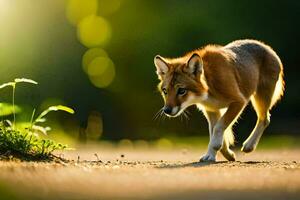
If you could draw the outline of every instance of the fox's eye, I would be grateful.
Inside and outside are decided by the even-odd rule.
[[[162,88],[163,93],[164,93],[166,96],[167,92],[166,88]]]
[[[178,88],[177,93],[177,94],[181,96],[186,94],[187,90],[184,88]]]

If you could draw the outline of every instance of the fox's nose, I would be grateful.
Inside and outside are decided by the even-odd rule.
[[[172,107],[168,106],[164,106],[163,111],[165,112],[163,113],[170,114],[172,113]]]

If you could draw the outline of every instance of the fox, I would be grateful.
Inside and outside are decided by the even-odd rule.
[[[211,161],[216,163],[216,156],[219,151],[229,161],[235,161],[236,157],[234,151],[230,148],[235,144],[235,140],[232,127],[236,122],[246,106],[250,101],[257,115],[257,121],[253,130],[247,139],[243,143],[241,150],[242,152],[249,153],[255,150],[263,133],[270,123],[270,111],[277,102],[282,98],[285,88],[283,65],[279,57],[271,47],[263,42],[251,39],[243,39],[234,41],[224,46],[211,44],[187,53],[181,57],[175,58],[168,58],[156,55],[154,59],[154,63],[159,81],[158,88],[164,101],[163,113],[169,117],[176,117],[183,113],[185,109],[195,104],[203,113],[208,122],[209,136],[210,136],[207,153],[200,158],[200,162]]]

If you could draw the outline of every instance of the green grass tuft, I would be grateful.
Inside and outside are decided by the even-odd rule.
[[[25,160],[51,160],[56,157],[51,153],[56,150],[63,150],[67,148],[67,145],[61,144],[49,139],[45,139],[45,135],[43,138],[38,134],[42,133],[47,136],[47,131],[49,131],[51,127],[45,127],[40,124],[46,122],[46,116],[49,112],[54,111],[62,111],[67,112],[73,114],[74,110],[68,107],[60,105],[50,107],[44,111],[39,115],[35,119],[35,108],[33,111],[28,127],[24,129],[17,129],[15,125],[15,117],[16,113],[22,111],[15,104],[15,91],[17,83],[23,82],[27,83],[36,84],[38,83],[30,79],[21,78],[17,78],[13,82],[5,83],[0,85],[0,89],[5,87],[12,86],[13,92],[12,105],[5,103],[0,103],[0,112],[0,116],[13,115],[13,122],[11,122],[7,119],[3,119],[0,123],[0,158],[7,158],[16,157]]]
[[[43,139],[39,137],[36,133],[30,131],[29,129],[22,132],[17,130],[12,129],[10,126],[5,125],[2,121],[0,124],[0,154],[5,157],[9,157],[12,156],[27,160],[51,159],[53,151],[58,150],[63,150],[67,148],[67,146],[48,139]]]

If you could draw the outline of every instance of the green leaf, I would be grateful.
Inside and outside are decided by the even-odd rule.
[[[44,128],[46,127],[34,125],[32,128],[33,130],[33,132],[45,134],[43,135],[47,135],[47,131],[49,131],[48,127]]]
[[[31,79],[23,78],[17,78],[13,81],[16,83],[23,82],[34,84],[39,84],[37,82]]]
[[[0,89],[10,86],[14,87],[16,84],[17,83],[24,82],[34,84],[39,84],[35,81],[30,79],[24,78],[18,78],[14,79],[14,82],[11,82],[5,83],[1,85],[0,84]]]
[[[15,83],[16,82],[7,82],[9,83],[5,83],[1,85],[0,84],[0,89],[10,86],[14,87]]]
[[[34,121],[41,123],[46,122],[46,119],[45,118],[41,118]]]
[[[34,121],[33,124],[35,124],[39,122],[43,122],[45,121],[44,118],[49,112],[54,111],[63,111],[67,112],[71,114],[73,114],[76,112],[71,108],[66,106],[60,105],[56,105],[58,106],[51,106],[47,109],[42,112]]]
[[[74,114],[76,112],[71,108],[66,106],[60,105],[56,105],[58,106],[52,106],[48,108],[50,111],[60,111],[58,110],[63,111],[70,113],[70,114]]]

